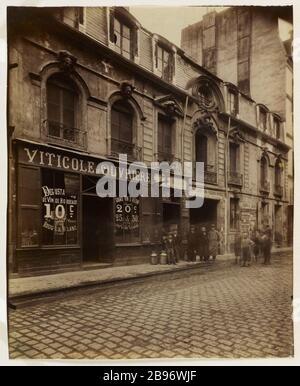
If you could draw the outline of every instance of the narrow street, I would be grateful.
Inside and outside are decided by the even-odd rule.
[[[258,264],[243,268],[233,265],[205,272],[198,269],[146,279],[142,282],[134,283],[104,289],[100,288],[92,293],[81,293],[76,296],[69,296],[27,307],[9,311],[10,343],[10,358],[119,359],[162,358],[214,358],[287,357],[293,355],[292,309],[291,305],[292,283],[292,256],[287,256],[275,257],[270,266]]]

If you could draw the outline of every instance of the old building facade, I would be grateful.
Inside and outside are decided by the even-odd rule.
[[[287,241],[286,233],[288,196],[287,173],[289,148],[285,142],[284,116],[267,108],[263,100],[255,101],[246,93],[241,91],[234,82],[225,81],[190,58],[184,51],[167,40],[144,29],[125,7],[69,7],[65,8],[11,8],[8,12],[8,113],[9,165],[8,256],[10,272],[22,275],[104,266],[108,264],[121,265],[146,261],[152,250],[160,245],[161,229],[176,225],[185,239],[190,224],[216,224],[223,236],[220,253],[232,252],[235,234],[240,229],[248,230],[268,223],[283,235],[282,243]],[[133,199],[128,197],[100,198],[96,195],[97,165],[102,161],[111,161],[116,167],[116,174],[119,179],[118,155],[126,153],[129,161],[143,161],[149,168],[152,161],[199,161],[205,164],[205,199],[202,208],[187,209],[184,197],[157,198],[141,197]]]
[[[287,229],[287,241],[291,246],[293,237],[293,183],[294,179],[293,164],[293,66],[291,49],[292,45],[292,36],[283,31],[292,31],[293,16],[292,7],[231,7],[218,13],[214,11],[208,13],[197,23],[189,26],[182,30],[181,45],[185,52],[199,64],[210,70],[224,81],[238,86],[239,90],[257,102],[258,116],[262,110],[262,115],[267,125],[273,126],[274,135],[285,142],[291,149],[288,154],[288,162],[285,166],[285,178],[286,199],[289,205],[285,208],[287,220],[284,224],[284,228]],[[273,217],[276,224],[281,215],[280,205],[271,205],[269,215]],[[277,242],[282,242],[279,227],[275,230]],[[265,203],[262,199],[260,208],[263,212]],[[285,130],[279,130],[282,125]]]

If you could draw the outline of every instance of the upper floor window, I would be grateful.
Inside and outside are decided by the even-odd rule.
[[[130,28],[119,20],[115,18],[114,25],[114,39],[115,47],[117,52],[122,54],[125,57],[129,59],[131,58],[131,32]]]
[[[47,106],[48,136],[60,138],[70,141],[74,141],[76,137],[76,110],[78,98],[78,93],[76,88],[72,81],[64,77],[63,75],[59,73],[50,77],[47,82]]]
[[[259,109],[259,113],[258,122],[259,128],[265,131],[267,130],[268,116],[268,112],[264,107],[260,106]]]
[[[282,139],[281,127],[281,123],[279,119],[277,117],[273,117],[273,127],[274,133],[277,139]]]
[[[280,159],[277,159],[275,165],[275,185],[277,186],[281,186],[282,184],[282,163]]]
[[[174,60],[173,53],[169,50],[166,49],[158,44],[156,46],[156,69],[159,76],[164,80],[168,82],[172,82],[172,80],[174,69]]]
[[[158,160],[161,161],[172,161],[173,155],[173,140],[172,136],[173,130],[173,121],[169,118],[162,115],[159,115],[158,120]]]
[[[265,193],[269,193],[270,189],[270,184],[268,178],[268,161],[266,157],[264,156],[262,156],[260,163],[260,191]]]
[[[230,141],[229,150],[229,154],[230,168],[230,172],[233,173],[237,173],[239,170],[239,154],[240,148],[238,144],[231,142]]]
[[[128,59],[134,59],[135,56],[138,56],[138,28],[139,28],[131,14],[126,10],[122,7],[116,7],[110,10],[110,21],[109,25],[110,39],[114,46],[114,50],[119,53],[123,56]]]
[[[195,147],[196,155],[195,153],[196,158],[196,162],[202,162],[205,164],[204,167],[206,166],[207,162],[207,153],[208,143],[207,136],[206,136],[202,134],[198,131],[196,134],[195,143]]]
[[[238,93],[231,89],[228,89],[227,98],[228,113],[234,116],[236,116],[239,112],[238,97]]]
[[[200,85],[198,89],[198,96],[202,105],[209,107],[214,103],[214,96],[213,92],[209,86],[205,82],[204,84],[200,84]]]
[[[133,155],[133,135],[134,113],[132,106],[125,100],[121,100],[114,103],[112,107],[111,114],[111,148],[112,152],[128,154],[129,155]]]

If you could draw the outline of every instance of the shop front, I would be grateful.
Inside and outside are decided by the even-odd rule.
[[[16,184],[17,202],[15,214],[12,219],[15,231],[15,248],[13,258],[14,272],[20,275],[32,275],[84,269],[89,266],[122,265],[145,262],[149,257],[152,249],[160,244],[161,230],[168,214],[160,198],[143,197],[133,198],[128,197],[100,198],[96,192],[96,184],[101,176],[96,173],[97,166],[101,159],[93,158],[81,153],[69,151],[63,149],[20,141],[15,142],[16,157]],[[180,219],[179,205],[177,211]]]

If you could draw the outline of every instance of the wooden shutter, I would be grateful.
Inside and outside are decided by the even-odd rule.
[[[109,18],[110,34],[110,41],[114,43],[114,11],[112,10],[110,10]]]

